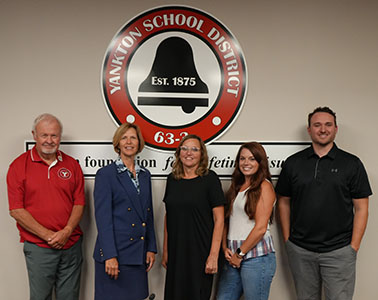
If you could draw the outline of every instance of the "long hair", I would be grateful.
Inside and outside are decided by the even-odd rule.
[[[249,188],[246,193],[247,200],[244,209],[246,214],[248,215],[249,219],[253,219],[255,215],[257,203],[261,195],[261,186],[262,182],[266,179],[271,181],[271,175],[269,169],[267,156],[265,151],[263,147],[259,143],[255,142],[250,142],[244,144],[240,147],[235,160],[235,169],[232,175],[231,185],[226,194],[227,203],[226,207],[225,216],[228,220],[232,212],[232,209],[234,201],[241,187],[245,181],[245,178],[243,174],[240,170],[239,162],[242,149],[246,149],[250,151],[259,165],[256,173],[252,175]]]
[[[175,179],[182,179],[184,176],[184,169],[180,157],[181,146],[182,146],[184,142],[190,139],[195,139],[199,141],[201,155],[198,168],[196,169],[195,173],[200,176],[206,175],[208,172],[208,156],[206,147],[204,143],[200,137],[196,135],[192,134],[188,134],[190,135],[185,136],[180,142],[178,147],[176,148],[175,155],[175,161],[172,168],[172,173]]]

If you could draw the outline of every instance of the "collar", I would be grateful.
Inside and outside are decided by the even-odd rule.
[[[44,162],[42,158],[40,156],[37,150],[35,145],[30,151],[31,159],[34,162]],[[57,150],[56,160],[61,162],[63,159],[62,152],[59,150]]]
[[[333,146],[329,152],[324,156],[322,157],[328,157],[334,160],[336,158],[336,154],[338,150],[337,144],[333,143]],[[319,157],[318,156],[314,151],[312,144],[308,149],[307,155],[307,159],[313,156]]]
[[[127,171],[130,173],[132,173],[125,165],[122,160],[120,156],[119,155],[115,162],[116,167],[118,175],[119,174],[124,172]],[[142,170],[143,172],[146,171],[142,168],[140,166],[136,161],[135,164],[135,170],[138,175]]]

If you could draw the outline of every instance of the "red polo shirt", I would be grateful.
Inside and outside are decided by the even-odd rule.
[[[22,208],[26,209],[36,220],[40,224],[53,231],[59,231],[65,227],[71,214],[74,205],[85,205],[84,184],[83,174],[79,164],[76,160],[60,151],[57,152],[57,160],[49,166],[42,160],[35,148],[24,153],[14,160],[9,168],[7,176],[9,210]],[[46,242],[17,224],[20,234],[20,242],[28,241],[42,247],[51,248]],[[77,225],[63,249],[68,249],[77,242],[82,234],[81,228]]]

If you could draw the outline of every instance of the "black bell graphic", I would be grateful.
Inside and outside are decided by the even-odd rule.
[[[209,102],[208,87],[201,79],[197,72],[194,61],[193,55],[193,51],[189,43],[185,39],[178,37],[169,37],[161,42],[157,49],[155,58],[150,72],[146,79],[140,85],[138,91],[138,105],[163,106],[181,106],[185,113],[192,113],[196,107],[207,107]]]

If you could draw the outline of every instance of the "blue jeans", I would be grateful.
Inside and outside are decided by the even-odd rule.
[[[268,300],[271,284],[276,268],[276,260],[275,253],[273,252],[267,255],[248,259],[242,262],[240,268],[233,268],[227,261],[224,267],[220,278],[218,291],[217,300],[239,300],[242,294],[244,294],[244,300]]]

